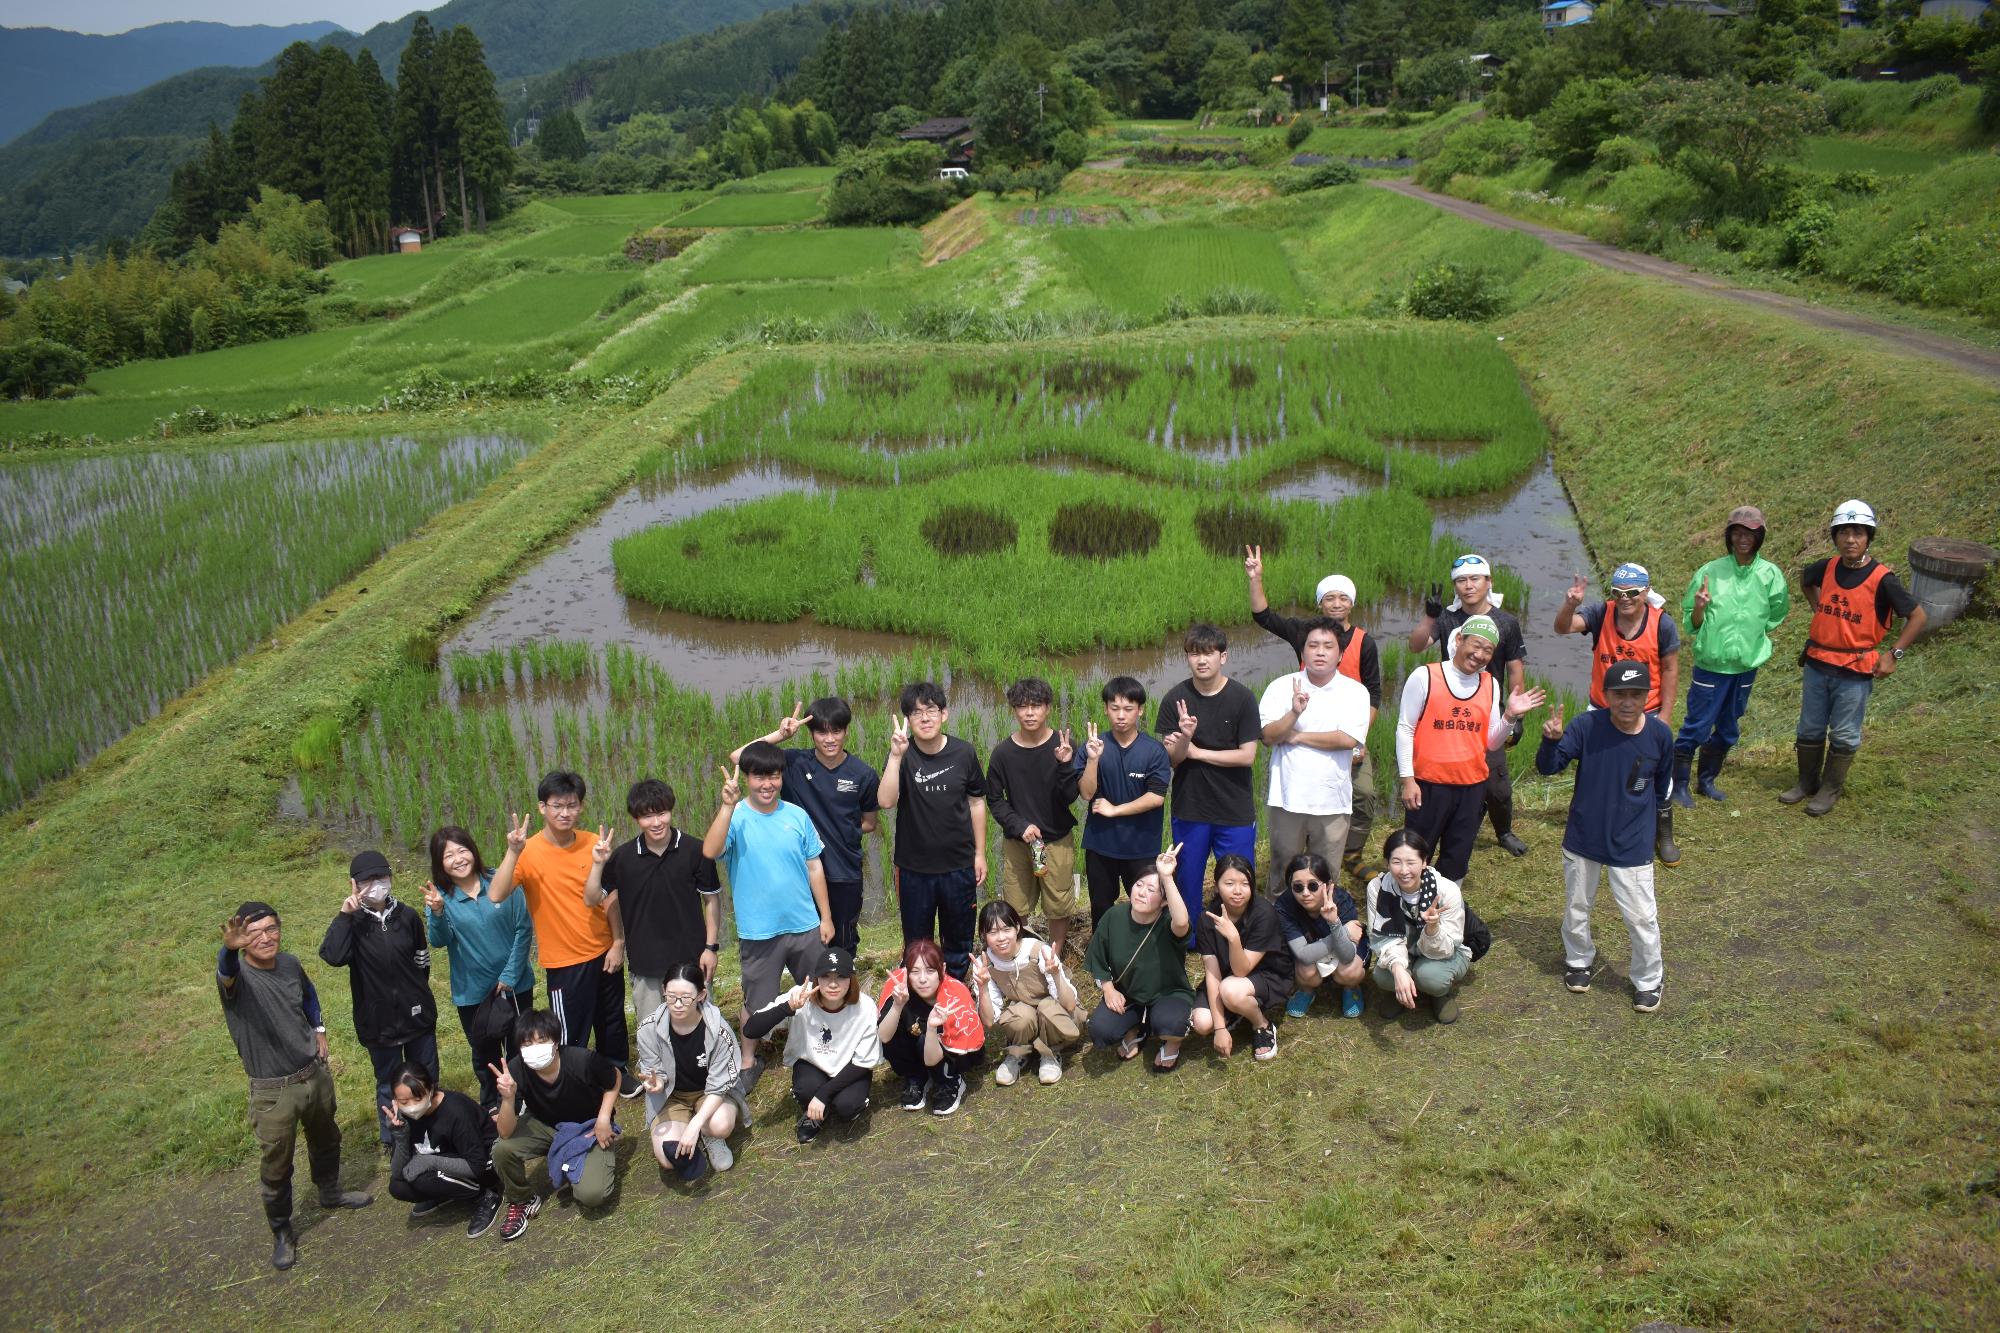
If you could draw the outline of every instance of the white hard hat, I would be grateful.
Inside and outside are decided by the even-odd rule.
[[[1837,529],[1843,526],[1856,525],[1865,527],[1872,532],[1877,528],[1875,513],[1870,505],[1860,499],[1849,499],[1841,503],[1836,509],[1830,522],[1830,529]]]

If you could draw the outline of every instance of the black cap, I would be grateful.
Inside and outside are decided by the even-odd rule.
[[[275,921],[280,920],[277,911],[267,903],[259,900],[250,900],[241,904],[234,915],[247,925],[268,917]]]
[[[834,976],[849,977],[854,976],[854,958],[850,952],[834,947],[827,947],[821,951],[811,970],[814,977]]]
[[[1607,693],[1614,690],[1651,690],[1651,672],[1644,662],[1629,660],[1613,662],[1605,671],[1602,681],[1602,688]]]
[[[350,878],[357,883],[365,883],[372,880],[391,877],[391,868],[386,858],[381,852],[372,849],[360,852],[350,862]]]

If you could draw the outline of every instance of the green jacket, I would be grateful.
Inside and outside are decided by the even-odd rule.
[[[1758,556],[1747,566],[1740,565],[1733,555],[1724,555],[1698,568],[1690,580],[1683,601],[1685,623],[1692,627],[1696,593],[1706,579],[1711,600],[1698,629],[1692,629],[1696,667],[1721,674],[1738,674],[1758,669],[1774,652],[1770,634],[1787,616],[1791,599],[1785,576],[1773,563]]]

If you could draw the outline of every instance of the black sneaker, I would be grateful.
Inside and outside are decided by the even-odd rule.
[[[906,1111],[922,1111],[925,1107],[927,1098],[924,1079],[914,1078],[905,1078],[900,1100],[900,1108]]]
[[[814,1120],[802,1114],[795,1127],[795,1132],[798,1144],[805,1145],[811,1143],[823,1130],[825,1122]]]
[[[539,1212],[543,1202],[541,1196],[532,1196],[529,1200],[508,1203],[500,1231],[500,1237],[503,1242],[514,1240],[526,1231],[529,1219]]]
[[[499,1212],[502,1200],[499,1190],[484,1190],[474,1203],[467,1231],[468,1238],[478,1238],[491,1228]]]
[[[628,1071],[621,1068],[619,1094],[621,1098],[632,1099],[640,1096],[644,1091],[644,1084]]]
[[[1657,989],[1642,991],[1635,991],[1633,1005],[1636,1012],[1649,1013],[1656,1011],[1662,1002],[1662,991]]]
[[[1589,968],[1573,968],[1565,971],[1563,979],[1565,987],[1573,993],[1584,993],[1590,989],[1593,974]]]
[[[1258,1060],[1269,1060],[1274,1058],[1277,1053],[1277,1033],[1274,1025],[1267,1025],[1253,1031],[1251,1035],[1254,1058]]]
[[[952,1115],[961,1105],[966,1089],[966,1080],[958,1076],[951,1076],[940,1079],[930,1102],[930,1111],[935,1116],[942,1117]]]
[[[445,1206],[446,1201],[441,1199],[425,1199],[413,1205],[409,1212],[410,1218],[414,1219],[426,1217]]]
[[[1511,831],[1499,836],[1497,840],[1500,847],[1517,858],[1525,855],[1529,849],[1525,842]]]

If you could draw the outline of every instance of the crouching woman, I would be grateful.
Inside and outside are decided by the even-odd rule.
[[[1087,953],[1086,966],[1102,991],[1102,1003],[1089,1015],[1088,1026],[1093,1045],[1100,1050],[1116,1045],[1120,1058],[1128,1061],[1138,1055],[1143,1037],[1149,1032],[1161,1041],[1152,1068],[1161,1075],[1175,1070],[1192,1017],[1194,994],[1185,972],[1186,947],[1191,927],[1185,902],[1173,885],[1180,847],[1177,843],[1131,884],[1127,900],[1111,905],[1097,923]]]
[[[1436,874],[1429,865],[1430,845],[1422,834],[1406,828],[1391,834],[1383,846],[1388,868],[1368,888],[1370,949],[1373,959],[1372,976],[1377,987],[1388,994],[1384,1011],[1389,1017],[1416,1007],[1420,995],[1429,999],[1439,1023],[1452,1023],[1458,1016],[1457,986],[1469,970],[1472,952],[1465,942],[1466,913],[1459,884]]]
[[[742,1035],[755,1041],[764,1038],[782,1022],[791,1021],[783,1062],[791,1069],[793,1094],[802,1111],[794,1130],[799,1143],[808,1144],[822,1132],[828,1119],[855,1120],[868,1106],[870,1080],[882,1059],[876,1006],[855,980],[853,954],[831,946],[820,951],[808,980],[749,1016]]]
[[[700,965],[685,961],[670,968],[662,980],[662,1003],[638,1029],[639,1073],[645,1086],[653,1152],[660,1165],[692,1183],[710,1170],[727,1171],[733,1164],[733,1155],[726,1141],[739,1125],[748,1125],[749,1115],[736,1090],[741,1065],[738,1039],[719,1009],[709,1001]]]
[[[1052,945],[1025,933],[1025,923],[1016,908],[997,899],[980,910],[979,927],[984,949],[973,957],[970,974],[984,1024],[999,1033],[1006,1052],[995,1073],[996,1084],[1009,1087],[1016,1082],[1030,1053],[1038,1055],[1038,1082],[1048,1086],[1062,1078],[1061,1052],[1081,1039],[1082,1017],[1078,992]]]

